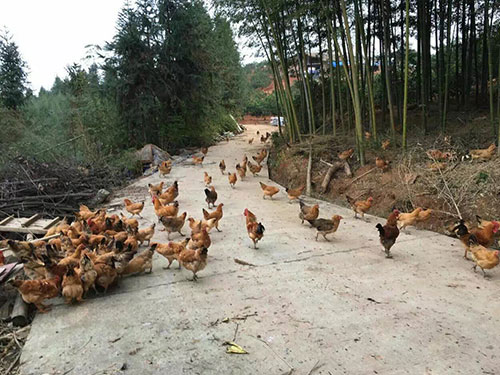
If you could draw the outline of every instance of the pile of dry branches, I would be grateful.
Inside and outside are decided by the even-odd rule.
[[[106,168],[83,168],[61,162],[48,164],[26,159],[19,158],[10,162],[0,171],[0,218],[8,215],[21,216],[30,216],[36,213],[40,213],[53,216],[71,214],[77,209],[80,203],[85,202],[92,198],[100,188],[115,186],[121,183]]]

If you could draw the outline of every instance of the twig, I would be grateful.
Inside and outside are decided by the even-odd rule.
[[[325,164],[330,167],[331,167],[335,166],[333,164],[323,160],[324,159],[320,159],[320,162]]]
[[[231,341],[236,342],[237,335],[239,327],[239,323],[236,323],[235,331],[234,333],[233,340]]]
[[[19,360],[21,356],[21,353],[19,353],[16,358],[10,365],[7,369],[6,371],[6,375],[8,375],[12,372],[11,371],[15,366]]]
[[[255,267],[257,266],[255,265],[242,260],[235,258],[234,257],[234,262],[238,264],[250,266]]]
[[[251,336],[265,344],[275,355],[278,358],[282,361],[290,368],[290,372],[287,374],[291,374],[294,370],[294,367],[292,366],[282,357],[265,341],[259,338],[260,337]]]
[[[308,375],[310,375],[315,371],[322,367],[325,364],[321,364],[319,363],[320,361],[318,360],[313,367],[307,374]]]
[[[368,174],[377,169],[377,167],[375,167],[373,168],[359,176],[353,179],[350,183],[346,185],[346,188],[351,185],[355,182]]]

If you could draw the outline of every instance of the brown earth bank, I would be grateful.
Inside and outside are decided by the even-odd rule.
[[[431,220],[419,224],[420,228],[448,234],[450,226],[454,224],[460,216],[471,223],[476,224],[476,215],[489,220],[497,218],[500,207],[500,159],[496,155],[489,161],[470,160],[469,149],[485,148],[492,143],[491,129],[487,123],[479,124],[475,120],[467,126],[449,136],[434,134],[409,140],[408,152],[403,153],[399,145],[395,147],[392,141],[385,151],[380,145],[390,137],[383,136],[376,142],[371,139],[366,141],[366,164],[362,167],[355,153],[348,161],[353,176],[348,176],[343,168],[339,169],[332,178],[324,193],[320,187],[329,168],[328,163],[333,164],[341,161],[337,154],[350,148],[355,148],[355,139],[351,136],[340,136],[322,135],[312,138],[312,169],[311,173],[312,191],[311,195],[347,207],[346,195],[358,199],[374,198],[371,214],[386,217],[394,207],[406,213],[417,207],[430,208],[434,210]],[[287,144],[275,133],[268,163],[271,178],[282,185],[292,188],[305,185],[309,152],[308,140],[298,144]],[[450,152],[453,156],[437,167],[432,159],[427,155],[427,151],[434,149]],[[375,160],[378,157],[390,163],[385,171],[376,168]]]

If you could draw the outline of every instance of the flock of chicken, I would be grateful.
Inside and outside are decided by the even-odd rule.
[[[187,218],[187,211],[179,215],[179,186],[177,181],[164,189],[164,182],[148,185],[155,213],[167,234],[168,243],[150,243],[155,231],[156,224],[140,229],[135,215],[141,215],[146,202],[134,202],[124,198],[124,207],[132,216],[109,214],[105,208],[94,211],[82,205],[74,220],[65,218],[60,224],[50,229],[46,236],[60,235],[47,241],[8,241],[8,246],[24,264],[24,269],[27,280],[15,279],[10,281],[19,291],[25,302],[34,304],[40,312],[48,311],[49,307],[43,304],[45,300],[61,295],[67,303],[80,302],[91,288],[98,294],[98,288],[105,292],[122,277],[152,271],[152,259],[155,252],[167,258],[169,268],[175,259],[180,267],[193,272],[193,280],[197,280],[197,273],[206,267],[208,250],[212,243],[210,232],[214,227],[218,232],[220,222],[223,217],[223,203],[216,204],[218,196],[210,175],[204,171],[206,203],[213,211],[202,210],[203,219]],[[499,264],[499,252],[489,249],[500,226],[497,221],[485,221],[478,217],[478,226],[470,230],[462,219],[453,229],[465,247],[465,258],[471,252],[475,270],[478,265],[483,271]],[[395,209],[389,216],[385,225],[377,223],[380,241],[388,258],[392,257],[391,248],[395,244],[401,229],[429,219],[433,210],[418,207],[410,213],[401,213]],[[319,204],[308,206],[299,198],[304,190],[302,186],[295,189],[285,189],[290,202],[299,201],[299,217],[303,224],[306,220],[316,231],[316,241],[320,235],[329,242],[327,235],[336,233],[343,216],[334,215],[329,219],[319,218]],[[255,176],[262,170],[262,163],[268,154],[265,148],[252,158],[255,163],[250,162],[246,156],[235,167],[236,173],[227,172],[229,185],[234,189],[238,180],[245,181],[247,170]],[[245,208],[246,231],[256,250],[258,242],[264,237],[265,228],[254,213]],[[357,219],[359,214],[362,219],[372,206],[373,198],[358,200],[345,196]],[[263,198],[272,199],[281,189],[260,182]],[[190,236],[178,242],[170,241],[171,233],[185,235],[181,232],[187,219],[191,232]],[[159,167],[160,176],[168,175],[172,168],[172,161],[165,161]],[[202,156],[192,156],[194,165],[202,165],[208,148],[201,148]],[[353,149],[339,154],[339,159],[346,160],[352,156]],[[226,162],[222,159],[218,165],[223,176],[226,172]],[[265,143],[271,134],[261,135],[261,142]],[[148,248],[139,253],[139,247],[147,242]]]

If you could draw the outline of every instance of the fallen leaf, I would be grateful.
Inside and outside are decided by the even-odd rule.
[[[226,353],[235,354],[247,354],[249,353],[245,350],[239,345],[233,342],[226,341],[223,345],[227,346]]]

